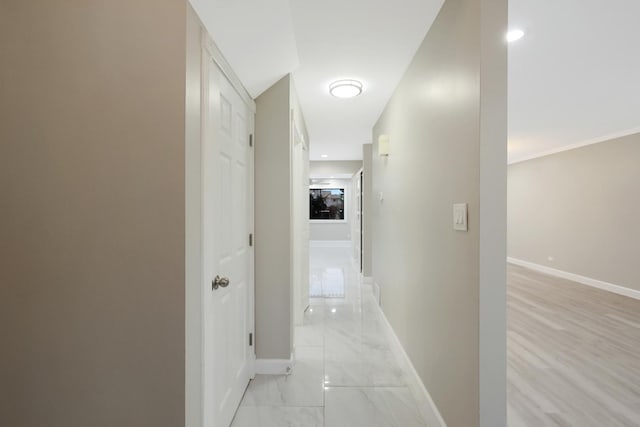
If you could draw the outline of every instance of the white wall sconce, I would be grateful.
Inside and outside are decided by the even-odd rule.
[[[389,146],[390,139],[389,135],[380,135],[378,139],[378,152],[379,156],[385,157],[389,156],[389,151],[390,153]]]

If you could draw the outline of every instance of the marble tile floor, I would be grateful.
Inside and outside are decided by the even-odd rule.
[[[328,295],[336,295],[336,290],[343,291],[344,297],[312,298],[310,307],[305,314],[304,324],[295,328],[296,364],[290,376],[273,376],[259,375],[249,384],[231,427],[285,427],[289,426],[308,427],[410,427],[427,425],[420,416],[415,400],[407,387],[407,368],[394,358],[384,333],[384,322],[377,310],[370,286],[362,285],[350,259],[350,249],[342,247],[315,247],[311,245],[310,274],[325,281],[323,287],[332,291]]]

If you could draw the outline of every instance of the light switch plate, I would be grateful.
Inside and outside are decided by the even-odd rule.
[[[468,218],[467,211],[467,203],[459,203],[453,205],[453,226],[454,230],[463,231],[468,231],[467,218]]]

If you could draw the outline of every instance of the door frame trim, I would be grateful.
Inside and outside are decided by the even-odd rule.
[[[220,51],[211,39],[202,23],[193,9],[189,8],[191,14],[189,24],[199,26],[198,36],[194,35],[195,30],[191,30],[191,39],[187,35],[187,41],[193,49],[198,46],[199,67],[196,72],[193,58],[187,60],[186,90],[185,181],[185,357],[185,427],[203,427],[206,410],[204,400],[205,345],[204,336],[205,331],[204,294],[207,288],[203,274],[204,260],[202,251],[203,237],[203,178],[202,161],[203,143],[208,135],[206,119],[207,112],[209,68],[213,62],[226,78],[248,108],[248,127],[254,134],[256,105]],[[255,248],[250,246],[250,268],[248,323],[254,338],[249,363],[249,369],[252,379],[255,374]],[[255,235],[254,172],[254,147],[250,147],[248,182],[248,193],[249,224],[250,232]],[[192,119],[197,113],[199,117],[197,132]],[[197,91],[200,100],[195,101]]]
[[[255,102],[233,70],[231,66],[215,43],[211,38],[207,32],[203,28],[202,37],[202,47],[210,56],[220,69],[225,77],[226,77],[245,103],[254,115],[256,111],[256,106]]]

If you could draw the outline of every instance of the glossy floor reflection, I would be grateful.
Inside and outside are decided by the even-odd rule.
[[[384,334],[384,322],[377,310],[370,286],[362,285],[351,261],[349,248],[315,246],[312,241],[310,263],[311,291],[324,297],[311,299],[311,305],[305,315],[304,325],[295,328],[296,364],[290,376],[269,376],[259,375],[250,383],[233,423],[232,427],[280,427],[289,426],[312,427],[357,427],[396,426],[401,427],[426,426],[420,415],[415,401],[406,385],[406,369],[393,355]]]
[[[324,268],[314,268],[310,273],[310,298],[345,298],[345,273],[342,268],[330,267]]]

